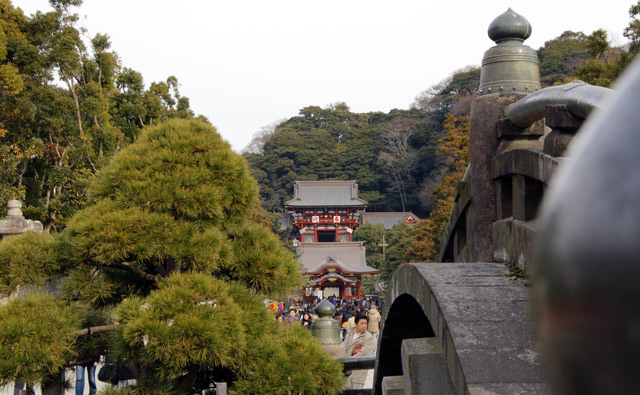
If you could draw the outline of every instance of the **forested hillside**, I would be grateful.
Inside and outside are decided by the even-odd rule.
[[[299,115],[274,125],[258,133],[245,152],[253,175],[258,181],[264,207],[271,211],[282,211],[286,200],[292,197],[294,180],[338,179],[355,179],[359,184],[361,197],[369,202],[369,211],[412,211],[425,219],[417,226],[415,239],[402,258],[382,261],[373,251],[368,251],[370,265],[383,269],[383,277],[388,277],[402,261],[422,261],[435,259],[452,204],[454,186],[462,177],[468,163],[468,117],[471,103],[476,96],[480,78],[480,68],[470,66],[453,73],[450,77],[420,93],[409,110],[393,110],[388,113],[352,113],[344,102],[325,108],[312,106],[301,109]],[[612,47],[606,31],[599,29],[590,34],[568,31],[548,41],[538,51],[542,87],[566,83],[578,79],[594,85],[611,86],[640,48],[640,1],[629,9],[631,21],[624,34],[631,41],[628,47]],[[384,231],[374,232],[363,229],[369,244],[381,244]],[[391,237],[393,232],[387,231],[386,236]]]
[[[478,89],[480,73],[479,68],[467,68],[455,73],[449,78],[421,94],[410,110],[392,110],[388,112],[352,113],[344,102],[323,108],[314,106],[302,108],[299,114],[257,135],[244,154],[259,185],[264,207],[270,211],[282,211],[286,200],[292,197],[294,180],[357,180],[361,198],[367,200],[369,211],[412,211],[419,216],[427,216],[431,208],[431,195],[439,181],[447,161],[436,154],[447,114],[469,115],[470,104]]]
[[[5,202],[12,197],[24,201],[26,217],[43,221],[46,230],[56,229],[61,230],[70,216],[85,204],[85,193],[89,180],[118,150],[136,140],[142,128],[172,118],[193,118],[188,99],[180,95],[178,80],[174,77],[145,86],[143,76],[138,72],[124,66],[110,46],[109,37],[105,34],[90,36],[78,24],[78,17],[74,13],[74,6],[82,3],[77,0],[55,0],[51,2],[56,11],[25,16],[20,9],[14,8],[9,0],[0,0],[0,201]]]
[[[399,211],[414,210],[423,214],[426,203],[424,192],[442,165],[433,155],[436,146],[437,132],[429,126],[429,118],[419,110],[394,110],[387,114],[378,112],[366,113],[353,113],[345,103],[339,103],[327,108],[313,106],[303,108],[298,115],[277,125],[267,142],[261,147],[245,154],[251,166],[252,174],[259,182],[264,207],[271,211],[282,211],[286,200],[290,198],[295,180],[357,180],[360,188],[360,197],[368,201],[370,211]]]

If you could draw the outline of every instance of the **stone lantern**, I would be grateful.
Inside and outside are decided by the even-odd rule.
[[[0,220],[0,235],[3,239],[8,236],[21,234],[27,231],[32,231],[40,234],[43,230],[42,222],[29,220],[24,218],[21,211],[22,203],[17,200],[9,200],[7,203],[7,216],[1,219]]]

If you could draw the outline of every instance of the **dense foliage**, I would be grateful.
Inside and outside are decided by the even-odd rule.
[[[172,120],[143,130],[136,142],[120,150],[90,185],[88,205],[72,217],[64,233],[53,235],[25,235],[0,243],[0,276],[4,289],[10,291],[23,286],[27,294],[38,285],[57,278],[57,294],[66,299],[67,304],[56,305],[61,318],[68,312],[115,311],[111,319],[120,322],[107,345],[111,357],[135,370],[140,393],[198,393],[215,381],[227,381],[232,391],[243,393],[246,389],[270,388],[272,393],[335,393],[342,388],[340,365],[323,351],[307,331],[291,331],[277,324],[263,304],[264,297],[282,295],[301,285],[299,265],[295,257],[268,228],[262,215],[256,182],[250,176],[245,160],[231,149],[208,123],[195,120]],[[3,361],[0,381],[16,380],[18,373],[31,381],[39,381],[82,354],[72,335],[86,317],[81,316],[75,320],[66,319],[59,330],[62,336],[51,346],[64,353],[65,359],[59,356],[47,365],[31,365],[15,354]],[[10,314],[28,298],[19,296],[0,308],[0,327],[10,331],[20,318]],[[5,349],[45,336],[31,332],[3,337]],[[298,369],[299,360],[309,360],[312,370]],[[38,307],[33,305],[29,318],[38,314]],[[41,307],[55,311],[50,305],[58,302],[53,300]],[[49,262],[57,263],[45,270]]]
[[[406,261],[415,262],[430,262],[435,261],[439,252],[453,206],[455,189],[456,185],[462,180],[470,161],[470,140],[469,117],[455,117],[451,115],[446,117],[444,135],[440,142],[441,144],[437,154],[449,163],[441,180],[442,181],[434,191],[432,195],[434,203],[430,217],[419,222],[417,226],[415,239],[407,249],[403,257]]]
[[[51,0],[54,11],[26,16],[7,0],[0,0],[0,204],[12,198],[20,199],[25,205],[24,213],[30,218],[42,221],[46,230],[62,230],[72,214],[86,204],[86,188],[93,174],[103,167],[118,150],[136,140],[142,128],[172,118],[193,118],[188,99],[180,95],[176,77],[170,77],[165,81],[153,83],[146,89],[141,74],[122,65],[116,53],[110,49],[109,35],[99,34],[89,37],[86,31],[78,26],[78,17],[71,10],[83,2],[78,0]]]
[[[415,237],[415,227],[404,223],[398,223],[388,230],[381,224],[365,224],[357,228],[354,233],[353,240],[365,242],[367,265],[380,270],[379,282],[369,280],[374,284],[366,284],[372,287],[367,291],[374,291],[379,292],[391,278],[396,269],[405,261],[405,252]],[[387,245],[383,250],[381,246],[383,243]]]
[[[260,194],[264,207],[271,211],[283,211],[284,202],[292,197],[294,181],[299,180],[358,180],[360,197],[368,201],[368,209],[374,211],[413,211],[424,214],[424,188],[428,186],[441,165],[433,154],[438,133],[428,126],[428,118],[419,109],[405,110],[392,110],[389,114],[379,113],[352,113],[346,104],[340,103],[327,108],[309,107],[301,109],[299,115],[279,124],[261,148],[245,153],[253,174],[260,186]]]
[[[0,371],[0,384],[5,384],[19,377],[30,383],[35,382],[58,371],[61,366],[74,356],[73,346],[75,335],[75,330],[80,324],[78,318],[71,309],[65,307],[63,302],[42,293],[36,293],[18,298],[7,305],[0,308]]]

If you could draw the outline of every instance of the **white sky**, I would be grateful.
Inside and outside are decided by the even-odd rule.
[[[77,12],[90,34],[107,33],[124,66],[137,70],[144,76],[146,86],[174,74],[179,80],[182,94],[190,98],[193,111],[206,116],[236,151],[242,150],[261,127],[296,115],[299,109],[311,105],[323,106],[340,101],[346,102],[354,112],[387,111],[394,108],[406,109],[420,92],[449,76],[452,72],[470,64],[479,65],[484,52],[494,44],[485,33],[491,21],[510,7],[527,18],[532,25],[532,36],[524,43],[535,49],[567,30],[581,31],[587,34],[599,28],[606,29],[615,46],[625,43],[622,32],[629,22],[628,8],[637,0],[485,0],[481,1],[351,0],[86,0]],[[37,10],[50,11],[48,0],[13,0],[28,16]]]

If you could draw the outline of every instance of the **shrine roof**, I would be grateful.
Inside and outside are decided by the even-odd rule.
[[[411,224],[421,220],[421,219],[411,212],[365,212],[363,218],[363,224],[383,224],[386,229],[391,229],[395,225],[399,223],[407,223]]]
[[[360,274],[376,274],[380,271],[370,267],[366,264],[364,243],[360,241],[358,242],[315,243],[300,243],[297,251],[299,255],[299,260],[304,266],[307,273],[319,273],[330,267],[335,267],[340,269],[343,273]]]
[[[364,207],[368,203],[358,197],[358,184],[354,181],[296,181],[294,188],[294,198],[285,203],[286,207],[334,207],[339,206],[346,207]]]

